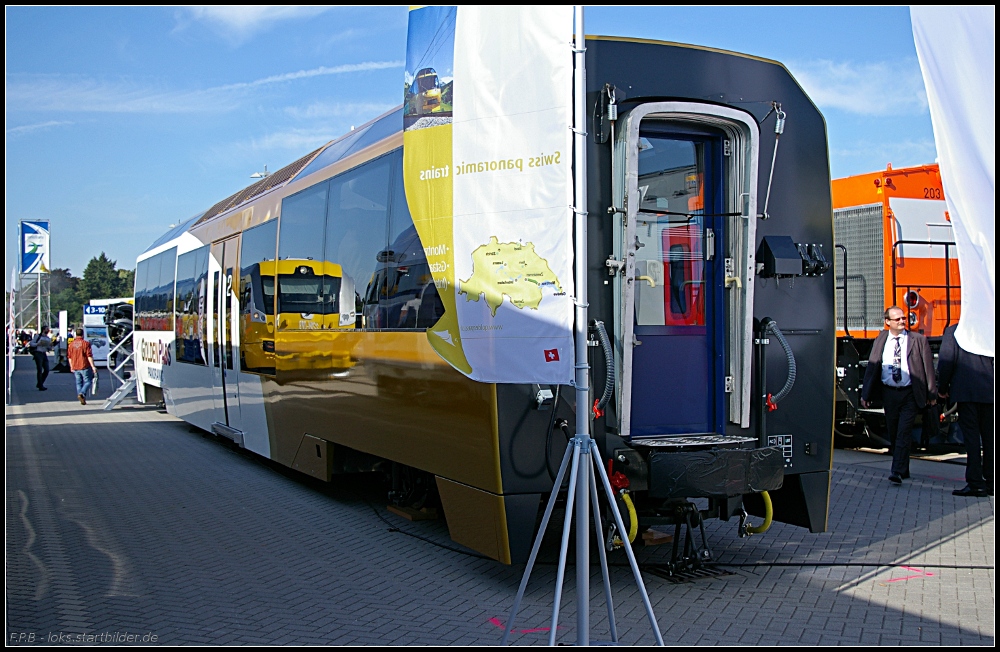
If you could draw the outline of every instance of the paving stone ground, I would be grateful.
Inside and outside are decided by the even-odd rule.
[[[134,406],[103,413],[98,399],[83,407],[76,402],[71,374],[51,374],[46,393],[35,391],[32,360],[21,356],[13,378],[13,405],[6,410],[6,627],[8,644],[47,643],[458,645],[497,644],[524,569],[474,557],[449,540],[444,522],[408,522],[385,511],[384,489],[367,477],[340,477],[328,486],[295,476],[157,410]],[[886,483],[889,457],[856,451],[835,452],[829,533],[819,534],[777,523],[764,535],[738,540],[735,521],[709,523],[708,546],[731,574],[677,585],[645,572],[645,582],[665,642],[675,645],[994,645],[995,626],[994,500],[953,497],[950,490],[964,485],[962,465],[913,459],[911,479],[900,489]],[[551,611],[559,523],[550,528],[512,637],[515,644],[545,644]],[[646,645],[654,640],[623,554],[611,556],[611,575],[621,642]],[[608,639],[607,615],[596,562],[592,567],[591,634],[594,640]],[[568,568],[558,640],[576,641],[574,574]],[[668,545],[639,551],[640,563],[651,565],[668,561]]]

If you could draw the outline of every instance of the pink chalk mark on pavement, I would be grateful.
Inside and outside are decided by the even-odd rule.
[[[516,630],[512,630],[512,633],[517,633],[524,634],[533,633],[548,632],[552,629],[548,627],[542,628],[533,628]],[[501,628],[505,628],[505,623],[495,616],[489,620],[494,626]],[[560,625],[557,629],[563,629]]]
[[[917,568],[906,566],[900,566],[899,568],[916,573],[917,574],[897,578],[889,579],[888,582],[893,582],[904,581],[917,578],[934,577],[933,573]]]

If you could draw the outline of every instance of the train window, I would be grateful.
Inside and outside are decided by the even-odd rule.
[[[379,264],[379,257],[387,245],[389,189],[393,155],[381,157],[331,180],[326,230],[325,260],[341,267],[344,290],[354,290],[342,298],[344,314],[358,313],[362,303],[361,296],[368,294],[367,286],[375,280],[375,271]],[[356,327],[357,319],[342,319],[336,323],[328,322],[328,327]],[[361,325],[368,328],[381,327],[376,323],[363,319]]]
[[[704,299],[704,190],[705,146],[703,142],[669,137],[650,132],[640,137],[639,184],[641,198],[636,231],[639,247],[637,254],[636,305],[636,324],[640,326],[705,326]]]
[[[444,308],[434,284],[423,247],[412,221],[406,201],[402,176],[402,160],[401,151],[394,152],[393,169],[393,181],[389,231],[389,247],[380,258],[379,273],[384,283],[379,296],[379,316],[383,328],[424,330],[436,323],[443,314]]]
[[[136,296],[137,330],[158,331],[173,331],[173,322],[174,285],[176,258],[176,247],[138,263],[137,268],[135,292]]]
[[[324,250],[327,208],[330,182],[321,182],[284,200],[282,206],[276,275],[278,323],[278,329],[316,329],[325,327],[324,309],[327,302],[327,290],[323,284],[324,277],[335,271],[339,278],[339,270],[330,270],[325,261]],[[314,282],[317,286],[311,289],[304,286]]]
[[[149,265],[149,259],[137,262],[135,278],[134,301],[134,330],[145,330],[144,321],[147,299],[147,281]]]
[[[275,288],[277,233],[277,220],[271,220],[251,229],[244,231],[242,235],[240,258],[240,337],[240,368],[244,371],[267,374],[275,374],[274,345],[274,320]]]
[[[329,184],[325,182],[311,187],[283,200],[281,215],[281,236],[278,250],[279,260],[303,260],[324,261],[323,250],[326,209]]]
[[[165,331],[174,331],[173,316],[175,292],[176,247],[157,256],[160,260],[159,271],[159,280],[156,290],[156,301],[155,312],[157,324],[156,330]]]
[[[177,361],[192,364],[206,365],[206,351],[204,347],[204,333],[207,328],[205,311],[208,250],[207,246],[180,255],[177,260],[177,277],[175,311],[175,356]]]

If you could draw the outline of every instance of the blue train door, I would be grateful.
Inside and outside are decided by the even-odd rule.
[[[634,268],[626,283],[632,286],[623,298],[631,304],[631,341],[631,364],[624,370],[629,376],[628,434],[632,437],[723,433],[725,421],[725,359],[722,246],[725,225],[721,215],[723,180],[723,137],[710,131],[685,128],[675,123],[644,121],[639,131],[636,198],[638,202],[627,241],[634,252]]]

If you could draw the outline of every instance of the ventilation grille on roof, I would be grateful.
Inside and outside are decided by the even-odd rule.
[[[219,202],[213,206],[198,220],[199,224],[208,220],[215,216],[228,211],[276,187],[283,185],[294,177],[317,155],[327,146],[326,145],[312,152],[231,196]]]

